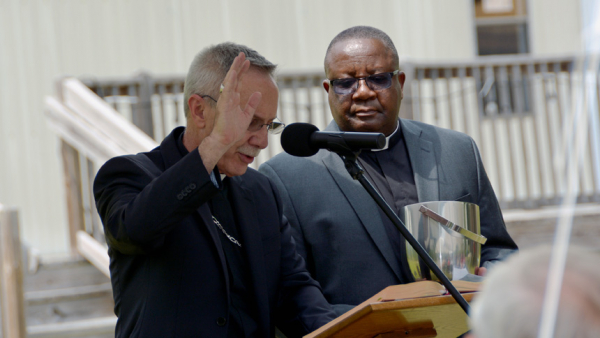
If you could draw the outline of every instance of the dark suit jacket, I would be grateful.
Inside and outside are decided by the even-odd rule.
[[[304,158],[281,154],[262,165],[259,170],[270,177],[282,194],[284,213],[291,223],[300,254],[304,256],[310,273],[321,285],[328,301],[333,304],[339,315],[352,307],[344,304],[357,305],[389,285],[400,283],[400,265],[394,254],[383,225],[378,207],[359,182],[351,178],[338,155],[323,149],[312,157]],[[461,201],[474,203],[480,206],[481,233],[489,239],[482,249],[481,264],[503,258],[515,249],[516,245],[507,233],[498,203],[482,164],[478,150],[472,139],[464,134],[414,121],[401,119],[401,126],[412,167],[419,201]],[[327,130],[339,130],[338,126],[332,121]]]
[[[180,127],[167,136],[160,146],[149,152],[113,158],[100,169],[94,183],[94,192],[98,211],[102,219],[109,248],[111,277],[117,318],[116,337],[226,337],[228,325],[230,280],[227,271],[224,253],[219,236],[224,236],[213,222],[206,202],[219,191],[212,182],[196,150],[181,158],[175,142],[184,128]],[[289,225],[282,213],[281,200],[269,179],[249,168],[246,174],[231,178],[232,207],[240,228],[240,241],[252,275],[249,288],[256,297],[259,337],[273,337],[275,323],[290,336],[298,336],[314,330],[335,317],[324,298],[319,284],[312,279],[306,270],[304,260],[297,254]]]

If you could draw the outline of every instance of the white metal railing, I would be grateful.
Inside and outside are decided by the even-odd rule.
[[[400,116],[463,132],[473,137],[478,145],[489,177],[503,208],[529,208],[559,203],[564,193],[564,164],[561,159],[566,158],[563,127],[573,112],[573,92],[583,90],[583,79],[575,57],[494,56],[461,62],[442,62],[434,63],[414,62],[401,64],[401,69],[406,73],[405,96]],[[86,84],[125,116],[138,121],[146,117],[142,125],[159,141],[175,126],[184,124],[182,91],[184,76],[152,76],[144,74],[133,78],[83,80]],[[299,73],[280,73],[277,80],[280,89],[279,116],[285,123],[310,122],[323,129],[331,119],[326,94],[322,87],[323,71],[310,71]],[[578,198],[580,202],[600,201],[600,165],[598,113],[598,64],[588,64],[586,68],[587,101],[596,102],[595,119],[590,120],[588,146],[583,165],[583,173]],[[252,164],[255,168],[274,155],[282,151],[278,136],[270,136],[270,147]]]
[[[400,67],[408,74],[401,116],[467,133],[474,138],[480,149],[487,172],[503,209],[530,207],[559,203],[565,191],[564,168],[569,149],[569,136],[564,127],[571,124],[577,100],[581,95],[590,116],[578,200],[582,202],[600,201],[600,129],[598,113],[598,62],[588,62],[585,67],[580,67],[575,57],[536,58],[530,57],[487,57],[470,61],[446,63],[405,63]],[[91,188],[97,169],[110,157],[146,151],[156,146],[173,127],[184,124],[183,109],[183,76],[152,77],[146,74],[131,78],[86,80],[64,79],[58,82],[59,93],[56,98],[46,98],[47,118],[63,141],[63,159],[66,177],[72,249],[84,241],[77,233],[83,231],[104,244],[103,231],[96,211]],[[280,90],[279,116],[285,123],[310,122],[323,129],[330,119],[327,97],[322,87],[323,74],[319,71],[298,73],[281,73],[277,79]],[[254,168],[282,150],[278,137],[270,136],[270,147],[253,163]],[[97,257],[98,247],[87,246],[97,262],[104,260]]]
[[[592,103],[598,100],[597,64],[583,66],[575,57],[538,58],[513,56],[482,58],[472,62],[440,64],[413,64],[413,78],[410,83],[411,101],[415,118],[428,123],[465,132],[473,137],[480,148],[485,166],[496,193],[503,207],[533,207],[550,204],[559,204],[565,193],[565,159],[569,149],[563,146],[570,136],[564,127],[575,112],[576,95],[585,94]],[[579,202],[600,201],[600,166],[598,162],[597,140],[598,136],[598,109],[589,112],[597,118],[590,122],[587,152],[582,164],[583,172],[578,197]],[[583,74],[594,74],[593,81],[589,81],[583,86]]]
[[[536,207],[542,205],[559,204],[565,192],[565,158],[570,149],[563,147],[570,136],[565,127],[574,114],[575,95],[586,94],[588,102],[598,102],[597,63],[581,68],[574,57],[539,58],[514,56],[481,58],[470,62],[439,64],[412,64],[407,68],[412,70],[408,83],[407,94],[414,118],[432,124],[464,132],[472,136],[479,145],[488,174],[503,208]],[[579,202],[599,201],[600,195],[600,171],[598,147],[598,108],[590,110],[590,132],[587,141],[587,152],[582,164],[583,172],[578,197]],[[582,82],[582,72],[592,76],[593,81],[587,81],[584,92]]]
[[[148,151],[159,144],[125,118],[78,80],[69,78],[58,81],[59,93],[58,98],[46,97],[46,114],[47,120],[62,140],[62,154],[65,173],[71,247],[74,254],[80,254],[93,264],[106,275],[110,277],[109,262],[104,236],[104,232],[95,205],[92,188],[94,178],[99,167],[107,160],[115,156]]]

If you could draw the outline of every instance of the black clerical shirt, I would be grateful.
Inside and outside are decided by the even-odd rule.
[[[219,236],[225,255],[230,283],[230,302],[229,325],[227,337],[234,338],[243,337],[247,338],[256,337],[258,325],[256,320],[253,315],[254,304],[255,300],[248,291],[248,283],[252,283],[249,268],[242,241],[239,234],[237,221],[232,208],[231,198],[230,179],[226,178],[221,183],[222,189],[212,198],[207,202],[212,214],[221,225],[225,232],[237,240],[241,245],[241,247],[231,241],[216,224],[212,224],[218,228]],[[178,148],[182,156],[185,156],[188,152],[183,143],[183,132],[177,142]],[[219,175],[217,167],[215,168],[214,175]],[[197,286],[201,288],[202,284]]]
[[[402,211],[404,206],[419,202],[410,160],[399,123],[396,131],[387,138],[387,149],[378,151],[363,150],[359,156],[359,162],[365,171],[365,175],[376,188],[397,215],[402,219]],[[380,214],[387,234],[397,259],[402,267],[400,284],[414,281],[406,257],[406,243],[399,231],[379,207]]]

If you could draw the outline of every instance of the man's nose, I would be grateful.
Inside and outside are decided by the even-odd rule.
[[[265,149],[268,145],[268,130],[266,125],[263,125],[260,129],[251,133],[253,134],[250,138],[248,142],[251,145],[257,147],[261,149]]]
[[[366,79],[359,79],[358,82],[357,86],[358,86],[354,94],[353,95],[354,98],[361,99],[367,99],[377,95],[376,94],[375,91],[370,88],[367,83]]]

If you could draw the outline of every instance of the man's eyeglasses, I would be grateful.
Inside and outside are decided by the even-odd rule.
[[[396,70],[392,72],[380,73],[360,78],[344,78],[329,80],[331,86],[336,94],[342,95],[346,95],[353,94],[358,88],[360,80],[364,80],[369,88],[374,91],[378,91],[386,89],[390,87],[392,83],[392,77],[400,72]]]
[[[278,134],[282,132],[285,126],[285,124],[280,121],[276,117],[271,123],[263,124],[261,120],[257,119],[253,119],[248,127],[248,131],[255,132],[261,129],[262,127],[267,126],[267,130],[269,134]],[[215,102],[218,101],[212,97],[208,95],[196,94],[203,98],[209,98]]]
[[[266,124],[263,124],[261,120],[257,119],[253,119],[250,124],[248,128],[248,131],[254,132],[258,131],[265,126],[267,126],[267,130],[269,134],[278,134],[282,132],[285,126],[285,124],[280,121],[276,118],[271,122]]]
[[[218,101],[209,95],[206,95],[196,94],[202,98],[209,98],[215,102],[215,103]]]

